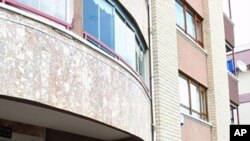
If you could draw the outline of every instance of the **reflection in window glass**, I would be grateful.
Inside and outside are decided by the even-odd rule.
[[[86,31],[97,38],[98,38],[98,17],[99,19],[98,14],[98,5],[97,5],[91,0],[84,0],[84,5],[83,3],[84,9],[84,21],[83,26],[85,31]]]
[[[176,10],[176,21],[179,26],[184,29],[185,26],[184,21],[184,15],[183,6],[181,5],[177,2],[175,2]]]
[[[179,83],[180,97],[181,104],[187,107],[190,107],[189,104],[190,106],[189,101],[189,95],[188,88],[188,84],[187,80],[181,77],[179,77]]]
[[[186,16],[187,26],[187,33],[193,37],[194,39],[195,37],[195,25],[193,16],[188,12],[186,12]]]
[[[200,103],[199,88],[197,86],[191,83],[190,86],[191,97],[192,109],[198,112],[200,112]]]
[[[113,44],[113,16],[112,7],[110,5],[106,4],[105,7],[104,6],[102,10],[100,7],[100,40],[113,49],[114,49]]]

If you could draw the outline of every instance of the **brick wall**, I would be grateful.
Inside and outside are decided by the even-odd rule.
[[[152,47],[153,51],[153,59],[154,67],[153,65],[154,73],[154,89],[155,99],[156,121],[156,135],[157,141],[177,141],[181,140],[180,118],[179,105],[178,77],[178,65],[177,48],[176,33],[175,10],[175,1],[171,0],[153,0],[151,5],[152,11],[151,15],[152,17],[152,33],[153,43]]]
[[[204,23],[203,21],[204,27],[204,46],[208,53],[208,63],[207,61],[208,69],[208,93],[207,91],[208,97],[208,104],[209,120],[212,124],[212,141],[228,141],[229,139],[230,110],[229,101],[229,93],[226,64],[225,41],[223,19],[222,1],[214,0],[204,0]]]

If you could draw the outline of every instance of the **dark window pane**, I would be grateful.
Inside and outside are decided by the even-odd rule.
[[[84,5],[83,3],[84,9],[84,22],[83,24],[84,30],[97,38],[98,38],[98,5],[97,5],[92,1],[94,0],[84,0]]]
[[[114,34],[113,29],[114,25],[113,23],[114,19],[113,21],[112,7],[110,6],[106,6],[105,9],[100,9],[100,40],[106,44],[108,46],[114,50],[113,39],[113,32]]]

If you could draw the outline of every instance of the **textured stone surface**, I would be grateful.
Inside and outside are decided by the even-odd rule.
[[[0,93],[4,95],[35,101],[72,112],[91,118],[126,131],[139,137],[147,141],[151,140],[151,118],[150,101],[146,92],[136,78],[120,65],[102,54],[82,43],[76,42],[70,38],[38,22],[33,21],[25,17],[0,9],[0,85]]]

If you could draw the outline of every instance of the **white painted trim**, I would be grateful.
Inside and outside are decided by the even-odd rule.
[[[234,24],[232,20],[233,19],[230,19],[223,11],[223,14],[230,23],[234,26]]]
[[[208,122],[198,118],[191,115],[185,114],[186,113],[182,113],[180,114],[187,118],[199,123],[203,124],[204,125],[212,128],[212,124]],[[185,121],[184,124],[185,126]]]
[[[181,29],[177,26],[176,25],[177,33],[184,38],[190,43],[193,45],[191,46],[193,46],[203,53],[204,55],[208,55],[207,54],[206,50],[205,50],[197,43],[190,37]]]
[[[227,70],[229,75],[235,80],[238,82],[239,81],[238,78],[229,71]]]

